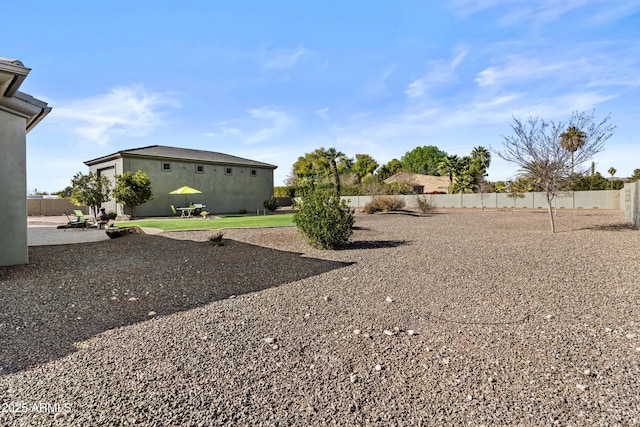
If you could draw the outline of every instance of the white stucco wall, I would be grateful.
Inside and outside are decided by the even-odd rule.
[[[25,118],[12,114],[0,109],[0,187],[2,188],[4,204],[0,210],[0,266],[24,264],[28,263],[27,229],[26,178],[26,151]]]

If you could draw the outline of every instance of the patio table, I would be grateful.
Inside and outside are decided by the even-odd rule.
[[[193,212],[195,209],[195,207],[177,207],[176,210],[179,210],[181,213],[181,218],[189,218],[193,217]]]

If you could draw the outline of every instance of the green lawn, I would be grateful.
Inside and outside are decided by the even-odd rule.
[[[113,225],[117,227],[123,227],[132,226],[158,228],[165,231],[180,230],[202,230],[226,228],[259,227],[290,226],[294,225],[293,220],[293,214],[276,214],[278,215],[254,216],[230,216],[212,219],[190,218],[168,218],[146,219],[122,222],[117,222]]]

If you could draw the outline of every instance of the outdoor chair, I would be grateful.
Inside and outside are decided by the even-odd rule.
[[[176,209],[174,205],[170,205],[171,210],[174,216],[177,216],[178,214]]]
[[[77,221],[85,224],[85,229],[88,225],[88,223],[86,218],[81,210],[74,210],[74,214],[77,218]]]
[[[77,214],[75,219],[71,219],[69,215],[66,211],[65,214],[68,220],[68,222],[65,228],[65,232],[67,228],[79,229],[83,229],[83,230],[87,228],[87,223],[86,219],[82,213],[82,212],[79,213],[83,216],[79,217]],[[76,211],[74,212],[78,212],[80,211]]]

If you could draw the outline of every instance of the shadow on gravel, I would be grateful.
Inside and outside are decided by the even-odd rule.
[[[400,215],[416,217],[427,216],[432,214],[433,213],[426,214],[422,214],[418,212],[410,210],[400,209],[396,210],[380,213],[383,215]]]
[[[639,231],[632,223],[612,223],[614,224],[599,225],[591,227],[585,227],[577,230],[584,230],[607,231]]]
[[[373,240],[369,241],[356,241],[350,242],[341,250],[364,249],[394,248],[407,244],[407,241],[390,241]]]
[[[0,268],[0,294],[2,298],[0,309],[0,375],[8,374],[63,357],[75,351],[74,343],[85,340],[107,330],[147,320],[150,312],[163,316],[197,307],[232,296],[267,289],[350,265],[346,263],[303,257],[296,253],[280,251],[225,239],[225,246],[217,247],[210,243],[171,239],[152,235],[130,235],[122,238],[96,243],[34,247],[29,249],[30,265]]]

